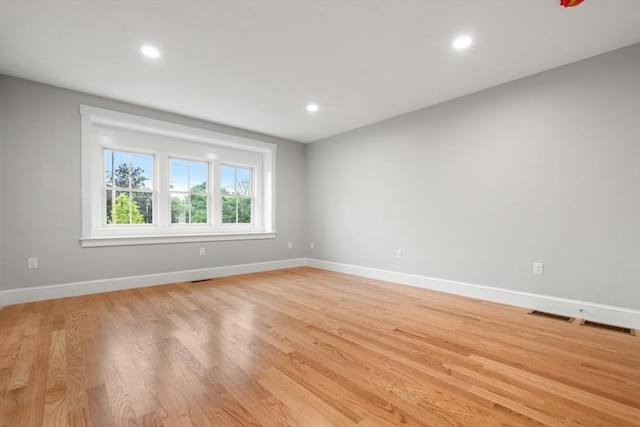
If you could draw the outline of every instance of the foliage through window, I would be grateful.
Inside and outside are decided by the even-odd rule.
[[[228,224],[252,223],[251,215],[252,199],[251,188],[252,184],[251,175],[251,169],[224,165],[221,168],[222,222]]]
[[[105,150],[105,168],[106,224],[148,224],[153,222],[153,162],[153,156],[137,153],[109,150]]]
[[[172,158],[170,162],[171,215],[171,223],[179,224],[208,223],[208,173],[209,170],[207,162],[203,162]]]

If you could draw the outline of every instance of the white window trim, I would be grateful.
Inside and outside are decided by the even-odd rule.
[[[134,245],[218,241],[269,239],[276,238],[275,221],[275,175],[276,145],[271,143],[128,114],[85,105],[81,105],[82,208],[82,236],[80,240],[83,247]],[[170,226],[166,227],[149,226],[135,227],[122,227],[117,232],[102,225],[102,203],[96,203],[96,190],[101,197],[102,182],[97,182],[96,167],[96,156],[102,157],[103,146],[94,140],[92,126],[96,124],[149,134],[206,144],[248,152],[258,153],[263,160],[254,170],[254,174],[260,174],[260,188],[254,188],[256,197],[260,198],[256,215],[256,223],[252,225],[236,224],[225,226],[215,224],[204,227],[198,227],[191,224],[187,227]],[[211,193],[215,204],[219,196],[219,178],[213,174]],[[154,195],[161,184],[158,179],[159,171],[154,169]],[[166,204],[157,199],[156,210],[166,209]],[[212,167],[212,171],[220,169]]]

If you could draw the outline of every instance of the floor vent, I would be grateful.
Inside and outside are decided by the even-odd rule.
[[[543,317],[549,318],[566,322],[570,323],[573,322],[574,318],[566,316],[559,315],[545,312],[536,310],[532,310],[527,314]]]
[[[581,321],[581,325],[602,329],[609,330],[635,336],[635,329],[628,328],[595,322],[590,321],[586,320]]]
[[[205,279],[193,280],[188,283],[198,283],[208,281],[213,279],[209,278],[207,279]]]

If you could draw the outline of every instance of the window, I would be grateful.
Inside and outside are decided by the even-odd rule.
[[[252,223],[252,193],[251,188],[252,184],[251,173],[251,169],[245,168],[222,165],[221,169],[222,175],[222,183],[221,187],[222,199],[222,222],[231,224],[248,223]]]
[[[153,157],[149,155],[110,150],[105,150],[105,187],[106,206],[105,219],[107,224],[148,224],[153,222],[153,179],[148,177],[153,175]]]
[[[275,194],[275,145],[263,142],[87,106],[81,106],[82,124],[82,246],[104,246],[222,240],[275,238],[274,198]]]
[[[170,163],[171,217],[171,222],[181,224],[208,223],[208,216],[209,209],[208,198],[208,163],[183,159],[171,158]]]

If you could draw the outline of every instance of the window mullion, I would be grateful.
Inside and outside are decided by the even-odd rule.
[[[251,185],[250,194],[251,216],[251,223],[256,225],[260,225],[257,220],[257,210],[258,206],[257,199],[257,171],[254,167],[251,172]]]
[[[211,204],[210,211],[212,214],[212,219],[211,223],[214,228],[222,224],[222,204],[221,181],[221,171],[220,162],[214,159],[211,163],[211,169],[210,176],[212,197],[209,203]]]
[[[153,215],[157,218],[157,225],[160,227],[168,227],[170,223],[171,199],[169,185],[169,165],[168,154],[163,152],[156,155],[157,168],[156,177],[155,177],[157,184],[154,192],[157,196],[157,214]]]

